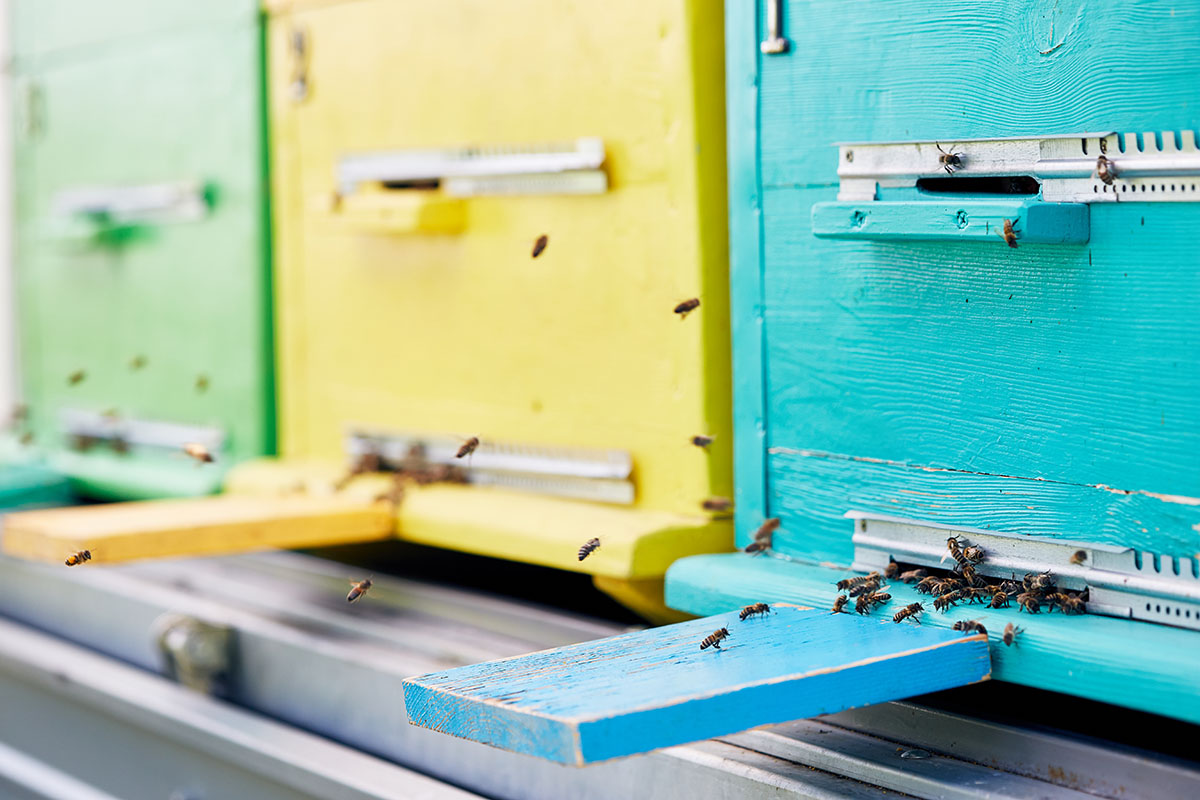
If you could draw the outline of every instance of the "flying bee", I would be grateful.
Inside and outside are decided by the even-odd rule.
[[[961,591],[956,591],[944,594],[935,598],[933,606],[935,610],[945,612],[950,608],[955,606],[958,601],[962,599],[962,595]]]
[[[878,572],[873,571],[863,576],[857,576],[850,578],[841,580],[837,582],[836,586],[839,591],[845,591],[866,582],[877,581],[880,577]]]
[[[680,319],[686,318],[688,314],[700,306],[700,300],[697,298],[691,298],[677,304],[674,308],[674,312],[680,316]]]
[[[706,448],[714,441],[715,436],[699,434],[691,437],[690,442],[697,447]]]
[[[143,368],[147,365],[148,361],[147,357],[143,355],[137,355],[131,359],[129,366],[130,370],[135,371],[141,370]]]
[[[947,174],[953,174],[954,170],[962,168],[962,153],[958,153],[947,151],[941,148],[940,143],[934,142],[939,152],[938,161]]]
[[[196,460],[198,464],[208,463],[212,463],[215,459],[207,447],[199,443],[187,443],[183,445],[183,452],[190,457]]]
[[[352,603],[360,599],[373,585],[371,578],[358,581],[350,581],[352,587],[346,598],[348,602]]]
[[[31,431],[26,431],[19,437],[19,443],[23,446],[27,446],[33,443],[34,439],[34,433]]]
[[[1011,622],[1006,625],[1001,639],[1006,646],[1010,646],[1014,644],[1017,634],[1021,633],[1023,629],[1015,626]]]
[[[535,241],[532,251],[531,257],[536,258],[542,254],[548,245],[548,235],[542,233]]]
[[[477,436],[472,436],[465,441],[457,451],[455,456],[457,459],[461,459],[473,453],[481,442]]]
[[[1025,592],[1018,595],[1016,599],[1020,610],[1027,611],[1032,614],[1037,614],[1040,610],[1040,601],[1037,595],[1031,592]]]
[[[878,575],[864,582],[855,584],[847,588],[850,597],[857,597],[864,594],[868,594],[875,591],[880,588],[881,579]]]
[[[898,579],[902,582],[910,584],[921,580],[927,577],[928,573],[925,569],[918,568],[913,570],[902,572],[899,574]]]
[[[1018,235],[1014,228],[1015,224],[1019,221],[1019,217],[1015,220],[1003,219],[1003,230],[998,230],[997,234],[1002,236],[1009,247],[1014,249],[1018,247],[1017,241]]]
[[[75,386],[82,382],[86,377],[86,372],[83,370],[78,370],[68,375],[67,382],[69,386]]]
[[[720,651],[720,641],[728,637],[730,634],[727,628],[722,627],[705,638],[700,644],[700,650],[702,651],[710,646]]]
[[[765,543],[758,541],[749,543],[744,549],[744,552],[756,555],[765,551],[770,547],[769,543]]]
[[[1087,559],[1087,552],[1084,550],[1077,550],[1070,556],[1069,563],[1073,565],[1082,565]]]
[[[716,496],[705,499],[701,504],[704,510],[716,512],[726,512],[732,509],[734,503],[730,498]]]
[[[889,562],[885,568],[884,573],[884,577],[890,580],[896,579],[899,575],[900,570],[898,563],[889,558]]]
[[[589,555],[600,547],[600,540],[597,538],[591,538],[580,547],[578,553],[578,560],[582,561],[588,557]]]
[[[756,542],[761,543],[767,548],[772,546],[774,532],[780,527],[781,519],[779,517],[766,519],[755,532],[753,537]]]
[[[1010,603],[1010,594],[1001,589],[994,593],[988,607],[996,609],[1009,607]]]
[[[845,595],[839,595],[834,602],[831,613],[849,613],[844,610],[849,598]]]
[[[746,606],[739,612],[739,619],[743,621],[752,616],[759,615],[765,615],[772,612],[771,608],[768,604],[761,602]]]
[[[1095,174],[1102,182],[1108,185],[1113,185],[1118,173],[1113,162],[1104,155],[1100,154],[1097,159]]]
[[[979,621],[973,620],[961,621],[954,622],[953,630],[961,631],[968,634],[978,632],[987,635],[986,629]]]
[[[922,603],[913,603],[906,606],[895,614],[893,618],[893,623],[899,623],[906,619],[911,619],[919,624],[920,622],[916,615],[924,611]]]
[[[195,391],[201,394],[206,392],[209,387],[209,379],[204,373],[196,376],[194,387]]]
[[[93,557],[89,549],[84,549],[71,554],[67,557],[64,563],[69,567],[78,565],[90,560]]]

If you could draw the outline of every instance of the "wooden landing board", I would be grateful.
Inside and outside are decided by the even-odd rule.
[[[968,684],[991,677],[986,637],[883,620],[776,603],[772,614],[741,621],[736,611],[677,624],[407,679],[404,683],[406,710],[413,724],[509,750],[577,766],[740,731],[761,725],[808,717]],[[700,649],[701,640],[722,626],[731,632],[720,649]]]
[[[326,497],[261,497],[226,495],[203,498],[150,501],[20,512],[8,515],[4,520],[3,550],[13,556],[60,563],[71,553],[84,548],[91,550],[93,562],[115,562],[158,557],[227,554],[271,548],[311,547],[392,538],[393,526],[390,507],[382,503],[370,504],[354,498]]]

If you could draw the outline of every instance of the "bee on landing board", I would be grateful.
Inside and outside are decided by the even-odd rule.
[[[691,437],[690,442],[697,447],[706,448],[714,441],[715,436],[698,434]]]
[[[532,251],[531,258],[538,258],[545,250],[548,244],[548,235],[544,234],[538,237],[535,242]]]
[[[1019,217],[1015,220],[1003,219],[1003,229],[996,232],[1003,238],[1010,248],[1018,248],[1017,241],[1018,235],[1014,228],[1016,222],[1019,222]]]
[[[197,443],[187,443],[183,445],[183,452],[190,457],[196,460],[198,464],[211,463],[215,461],[214,457],[208,449],[204,445]]]
[[[954,622],[953,630],[961,631],[968,634],[978,632],[987,635],[986,628],[979,622],[975,620],[961,621]]]
[[[988,607],[993,609],[1006,608],[1010,606],[1010,595],[1001,588],[1000,587],[993,595]]]
[[[1017,634],[1021,633],[1023,629],[1015,626],[1011,622],[1006,625],[1001,639],[1006,646],[1010,646],[1014,644]]]
[[[374,585],[371,577],[360,581],[350,581],[352,587],[347,596],[347,601],[351,603],[355,602],[365,595],[366,592]]]
[[[954,171],[962,167],[962,152],[957,153],[943,149],[938,142],[934,142],[939,152],[938,161],[947,174],[953,174]]]
[[[898,578],[900,581],[909,584],[914,583],[926,578],[928,574],[926,570],[921,568],[911,570],[899,573]]]
[[[1016,597],[1020,611],[1027,611],[1032,614],[1037,614],[1040,610],[1040,600],[1036,594],[1027,591],[1020,594]]]
[[[720,641],[728,637],[730,634],[727,628],[722,627],[705,638],[700,644],[700,650],[704,650],[711,646],[720,651]]]
[[[691,312],[700,306],[700,300],[697,298],[691,298],[677,304],[674,308],[674,313],[680,316],[680,319],[684,319]]]
[[[461,459],[473,453],[481,442],[477,436],[472,436],[465,441],[456,453],[455,457]]]
[[[580,547],[578,553],[578,560],[582,561],[588,557],[589,555],[600,547],[600,540],[597,538],[591,538]]]
[[[765,615],[773,611],[768,604],[760,602],[744,607],[739,614],[739,619],[743,621],[752,616],[759,615]]]
[[[920,621],[916,615],[921,613],[924,609],[922,603],[912,603],[896,613],[893,618],[893,623],[900,623],[906,619],[910,619],[920,625]]]
[[[90,550],[84,549],[69,555],[65,561],[65,565],[69,567],[78,565],[90,560],[92,557]]]
[[[865,583],[874,582],[878,582],[880,578],[880,573],[873,571],[866,575],[840,580],[837,582],[836,587],[839,591],[846,591]]]
[[[703,509],[707,511],[720,512],[726,512],[731,510],[733,506],[733,501],[728,498],[716,496],[705,499],[701,504]]]
[[[846,595],[839,595],[834,602],[831,613],[850,613],[844,610],[849,599]]]
[[[853,585],[849,587],[848,592],[850,597],[857,597],[863,594],[868,594],[875,591],[880,588],[881,579],[877,574],[865,581]]]

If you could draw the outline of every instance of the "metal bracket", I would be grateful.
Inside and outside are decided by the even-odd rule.
[[[213,453],[219,452],[225,443],[226,435],[222,429],[171,422],[118,417],[77,409],[66,408],[60,411],[60,427],[68,437],[91,442],[103,442],[178,450],[188,443],[200,444]]]
[[[1101,544],[1003,534],[992,531],[852,512],[845,515],[855,521],[853,569],[865,571],[884,569],[889,560],[931,567],[945,566],[946,539],[955,534],[984,549],[987,558],[976,569],[980,574],[1001,578],[1050,570],[1060,587],[1072,590],[1089,589],[1087,612],[1200,630],[1200,565],[1197,561]]]
[[[460,467],[472,484],[501,486],[535,493],[620,504],[631,504],[634,499],[634,488],[631,480],[632,460],[628,452],[616,450],[597,450],[483,441],[470,456],[460,459],[455,457],[464,440],[455,436],[352,430],[346,437],[345,450],[351,461],[356,463],[363,455],[377,455],[384,469],[402,469],[416,456],[423,465],[442,465]]]
[[[164,673],[184,686],[208,694],[223,693],[227,687],[233,661],[234,629],[227,625],[210,623],[188,616],[169,614],[159,617],[154,626],[154,638],[162,658]]]
[[[194,221],[203,218],[209,209],[208,192],[203,184],[197,181],[129,186],[107,186],[77,187],[60,191],[53,197],[52,208],[54,215],[61,218],[85,217],[116,225],[122,225]]]

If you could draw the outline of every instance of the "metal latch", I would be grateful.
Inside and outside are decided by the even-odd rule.
[[[944,566],[947,538],[955,534],[985,551],[985,560],[975,568],[978,573],[999,579],[1051,570],[1059,587],[1071,590],[1088,589],[1087,612],[1200,630],[1200,563],[1194,560],[1093,543],[1002,534],[992,531],[851,512],[845,516],[855,520],[853,569],[882,571],[890,560],[928,567]]]
[[[77,449],[96,443],[106,443],[121,451],[125,451],[131,446],[136,446],[180,450],[186,444],[193,443],[200,444],[211,453],[218,453],[225,444],[226,433],[219,428],[156,420],[137,419],[76,409],[67,408],[60,411],[60,425],[65,435],[74,442]]]
[[[124,186],[107,186],[77,187],[60,191],[53,197],[52,210],[56,217],[69,219],[82,217],[95,221],[113,225],[123,225],[195,221],[203,218],[209,209],[211,192],[201,182],[185,182]]]
[[[230,626],[207,622],[183,615],[169,614],[158,619],[154,627],[156,644],[162,656],[164,673],[184,686],[209,694],[223,694],[228,690],[233,660],[234,632]]]

